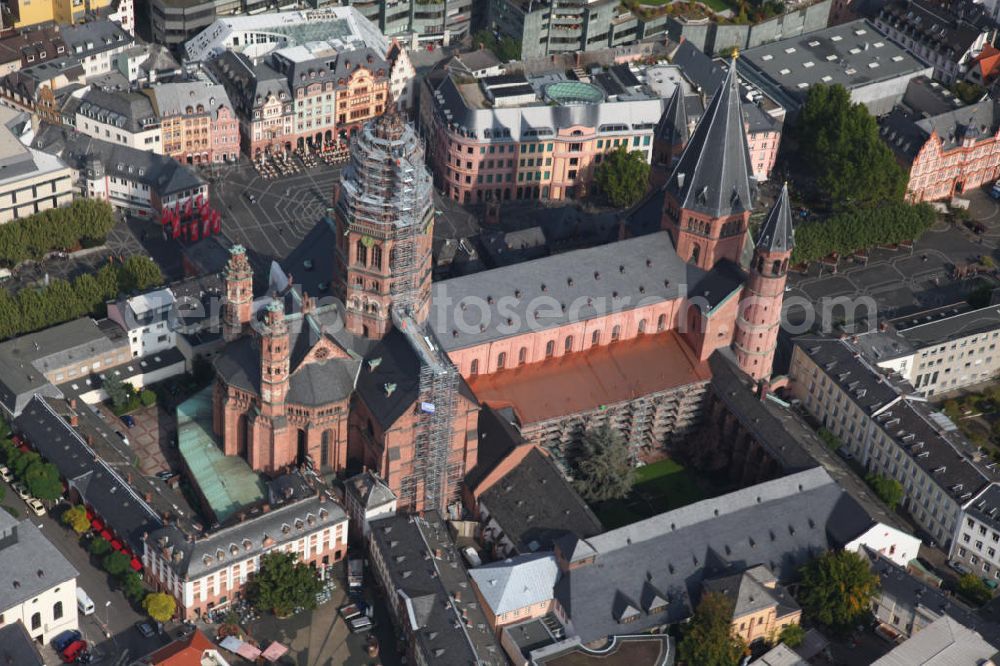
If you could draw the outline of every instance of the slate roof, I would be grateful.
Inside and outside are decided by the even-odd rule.
[[[673,64],[679,66],[685,78],[695,85],[703,95],[707,96],[718,90],[726,78],[726,71],[701,50],[691,40],[684,40],[677,48],[672,60]]]
[[[581,249],[434,283],[432,287],[432,302],[428,321],[443,349],[450,351],[522,334],[527,326],[534,325],[538,331],[563,325],[575,314],[574,321],[585,321],[615,311],[627,311],[642,305],[682,297],[687,292],[705,294],[712,307],[742,285],[742,277],[723,268],[707,272],[679,259],[667,232],[660,231],[640,238],[632,238],[591,248]],[[471,304],[470,312],[463,310],[463,302]]]
[[[81,134],[64,127],[43,124],[32,143],[32,147],[58,156],[75,169],[85,171],[90,160],[97,159],[107,175],[125,179],[148,186],[161,197],[194,190],[202,186],[205,181],[194,171],[170,157],[108,142]]]
[[[75,362],[89,363],[120,347],[127,347],[127,342],[116,344],[101,330],[93,319],[85,317],[0,343],[0,401],[16,415],[24,409],[34,393],[40,392],[57,397],[59,392],[50,385],[44,374]]]
[[[781,582],[795,579],[799,567],[820,551],[844,544],[870,528],[872,522],[863,509],[819,467],[699,502],[582,541],[570,536],[557,543],[557,555],[580,565],[562,573],[554,594],[571,619],[575,631],[584,643],[623,633],[634,634],[689,618],[699,584],[706,578],[731,571],[730,567],[767,566]],[[669,602],[663,610],[651,613],[656,598]],[[632,622],[620,623],[625,614],[638,614]]]
[[[221,107],[233,109],[224,85],[195,80],[194,82],[176,82],[158,83],[141,91],[149,97],[159,118],[163,118],[204,113],[215,119]],[[199,104],[204,111],[198,111]],[[189,107],[192,111],[188,112]]]
[[[655,135],[668,145],[672,146],[685,144],[689,138],[689,134],[687,110],[687,104],[682,86],[677,85],[657,125]]]
[[[402,609],[401,630],[410,635],[429,663],[452,664],[477,664],[481,666],[504,666],[507,661],[471,591],[468,574],[443,520],[436,511],[427,511],[423,517],[398,515],[371,522],[370,547],[376,549],[387,570],[386,588],[395,589],[398,596],[394,603]],[[460,621],[461,615],[469,618],[467,624]]]
[[[356,497],[359,504],[366,509],[383,506],[392,503],[396,498],[392,491],[384,482],[371,471],[367,471],[349,478],[345,482],[345,488],[346,492]]]
[[[156,125],[158,121],[154,109],[147,96],[137,92],[125,91],[111,92],[92,87],[80,97],[76,106],[77,113],[102,123],[110,124],[129,132],[135,133]]]
[[[292,101],[287,76],[275,70],[267,61],[255,62],[244,54],[227,50],[209,62],[208,68],[225,88],[236,108],[240,110],[245,117],[250,117],[254,109],[259,108],[271,97],[285,100],[289,105]]]
[[[1000,479],[999,474],[972,461],[976,447],[958,433],[945,433],[932,421],[933,408],[922,400],[911,400],[912,387],[907,383],[898,381],[876,370],[853,349],[847,340],[834,340],[805,337],[796,340],[796,344],[861,408],[890,439],[898,449],[919,467],[955,502],[964,503],[991,481]]]
[[[981,9],[977,11],[970,8],[973,3],[954,3],[959,12],[953,12],[947,4],[925,0],[893,0],[882,6],[878,18],[896,30],[902,32],[915,43],[932,51],[938,52],[951,59],[958,60],[968,52],[982,33],[989,29],[989,19]]]
[[[334,308],[323,308],[305,315],[295,311],[284,316],[288,327],[290,356],[289,363],[290,372],[288,401],[295,404],[314,406],[344,399],[353,392],[361,364],[361,359],[352,353],[351,347],[326,332],[327,320],[338,318]],[[215,368],[219,375],[227,384],[255,393],[260,393],[260,343],[256,335],[246,335],[229,344],[215,359]],[[304,359],[322,336],[327,336],[348,353],[350,358],[339,357],[303,363]]]
[[[150,531],[146,544],[148,548],[160,551],[175,573],[181,578],[193,579],[230,566],[234,559],[249,559],[273,548],[281,549],[282,544],[346,521],[347,517],[342,507],[322,494],[279,504],[272,491],[272,507],[268,512],[252,511],[246,520],[197,538],[193,542],[186,539],[184,533],[172,524]],[[275,543],[264,546],[263,542],[269,536]]]
[[[74,567],[29,519],[19,522],[4,511],[0,517],[0,569],[3,573],[3,583],[0,587],[0,609],[6,610],[31,600],[44,591],[76,578],[79,574]]]
[[[966,627],[948,615],[939,618],[874,662],[871,666],[975,666],[994,662],[998,650],[975,631]]]
[[[109,464],[99,457],[78,432],[41,397],[35,397],[14,423],[15,429],[26,437],[42,456],[57,467],[60,475],[70,486],[78,491],[84,502],[92,508],[135,553],[141,553],[143,534],[161,525],[160,516],[128,483],[126,479]],[[153,500],[161,507],[170,507],[169,498],[155,496]]]
[[[546,601],[552,598],[552,590],[559,574],[559,568],[553,555],[548,553],[525,555],[488,564],[470,570],[469,575],[492,612],[496,616]]]
[[[774,607],[778,618],[783,617],[800,609],[796,602],[777,581],[773,574],[764,565],[755,565],[739,573],[717,577],[703,582],[703,591],[710,591],[724,595],[733,602],[733,618],[738,618]]]
[[[878,575],[880,582],[880,594],[890,597],[897,607],[912,609],[922,609],[924,613],[950,617],[964,626],[977,632],[993,645],[1000,645],[1000,624],[986,620],[940,588],[929,585],[893,562],[870,548],[864,547],[858,552],[868,558],[872,571]]]
[[[894,327],[905,340],[918,349],[941,344],[968,336],[1000,330],[1000,307],[992,305],[942,318],[936,318],[932,321],[915,321],[910,318],[899,318],[893,321]]]
[[[783,186],[778,198],[772,207],[770,212],[761,228],[756,245],[757,249],[767,252],[781,253],[791,251],[794,247],[794,234],[787,182]]]
[[[66,44],[68,53],[78,57],[126,46],[135,42],[134,38],[117,23],[108,19],[101,19],[78,24],[60,26],[61,37]]]
[[[935,116],[923,117],[898,107],[880,121],[880,134],[898,156],[909,162],[913,160],[927,141],[935,134],[939,140],[943,151],[951,150],[962,145],[965,139],[980,141],[993,137],[1000,128],[1000,108],[997,101],[989,98],[971,105],[945,112]]]
[[[738,78],[734,61],[701,119],[666,185],[667,190],[679,204],[681,209],[696,211],[717,218],[752,210],[756,196],[756,185],[752,181],[752,168],[746,136]]]
[[[477,428],[478,434],[477,460],[475,467],[468,471],[464,483],[473,493],[478,490],[477,486],[515,449],[526,444],[525,440],[511,421],[498,411],[484,404],[479,411]]]
[[[419,396],[419,378],[421,360],[403,333],[394,327],[368,354],[358,376],[356,388],[358,397],[363,401],[375,420],[386,429],[393,424],[414,405]],[[463,378],[459,376],[459,392],[473,403],[476,399]],[[391,394],[385,389],[388,384],[396,385]]]
[[[34,642],[21,621],[17,621],[0,627],[0,663],[22,666],[46,666]]]
[[[585,539],[600,533],[604,529],[599,520],[566,480],[548,455],[536,448],[530,451],[520,463],[480,495],[480,501],[488,510],[491,518],[497,521],[504,533],[515,545],[520,553],[551,550],[556,540],[568,533]]]

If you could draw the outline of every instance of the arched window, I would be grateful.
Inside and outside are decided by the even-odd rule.
[[[658,316],[657,325],[657,331],[662,332],[666,329],[666,315],[662,314]]]
[[[367,265],[367,248],[361,240],[359,240],[356,245],[356,257],[357,263],[363,265]]]
[[[522,365],[526,363],[527,351],[526,347],[522,347],[519,352],[518,363]]]
[[[592,345],[598,345],[600,342],[600,330],[595,330],[592,334]]]
[[[646,331],[646,320],[644,319],[639,322],[638,329],[638,334],[641,335],[645,333]]]
[[[478,375],[479,366],[478,359],[473,359],[471,363],[470,370],[470,375]]]
[[[567,336],[565,340],[564,347],[564,352],[571,352],[573,347],[573,340],[574,342],[573,336]]]
[[[323,432],[321,439],[321,443],[320,466],[330,465],[329,458],[332,440],[332,431],[328,429]]]
[[[620,339],[621,327],[620,325],[615,325],[612,330],[611,339],[612,342],[616,342]]]
[[[697,264],[700,258],[700,245],[694,244],[692,248],[690,259],[690,263]]]
[[[53,620],[60,620],[63,616],[63,606],[61,601],[57,601],[53,606]]]
[[[756,270],[758,273],[762,273],[763,271],[764,260],[763,256],[758,256],[756,264]]]
[[[372,248],[372,266],[381,270],[382,266],[382,249],[380,245],[374,245]]]
[[[38,630],[41,626],[41,617],[40,613],[36,612],[31,617],[31,630]]]
[[[546,343],[545,355],[547,359],[554,354],[554,341],[551,340]]]
[[[781,273],[783,274],[787,271],[788,263],[788,259],[786,259],[782,262],[781,269]]]
[[[772,274],[777,276],[780,272],[781,266],[781,261],[779,260],[774,260],[772,266]]]
[[[506,352],[499,352],[497,359],[497,369],[504,369],[506,362]]]

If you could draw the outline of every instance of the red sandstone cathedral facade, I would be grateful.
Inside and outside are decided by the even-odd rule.
[[[228,344],[216,363],[213,424],[226,454],[243,456],[254,469],[273,474],[299,463],[339,474],[352,462],[374,469],[397,495],[401,509],[444,508],[458,499],[461,481],[478,459],[477,419],[480,403],[509,410],[527,438],[557,450],[603,419],[622,430],[639,455],[655,451],[697,421],[710,373],[706,359],[720,350],[753,379],[766,381],[771,375],[787,269],[793,241],[787,190],[775,203],[753,247],[746,246],[748,221],[756,197],[734,66],[729,71],[663,189],[662,230],[653,234],[431,284],[432,182],[414,131],[393,113],[370,122],[353,141],[351,159],[335,195],[334,290],[343,306],[319,305],[294,285],[256,301],[246,252],[235,246],[225,272],[224,334]]]

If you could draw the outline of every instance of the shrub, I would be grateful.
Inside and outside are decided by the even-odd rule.
[[[109,542],[101,537],[97,537],[92,539],[88,547],[89,552],[96,557],[101,557],[107,554],[112,550]]]
[[[141,403],[144,407],[148,407],[154,405],[157,401],[157,397],[155,392],[148,389],[143,389],[140,394],[140,399]]]

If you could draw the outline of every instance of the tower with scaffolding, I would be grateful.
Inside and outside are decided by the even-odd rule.
[[[426,319],[429,306],[431,279],[431,244],[433,225],[432,179],[425,166],[422,146],[414,132],[396,112],[390,112],[366,125],[352,140],[350,158],[339,185],[334,208],[337,231],[335,288],[345,307],[347,328],[355,334],[380,340],[392,325],[392,309],[408,312],[421,325]]]
[[[339,184],[334,208],[337,227],[336,290],[345,305],[345,326],[356,335],[382,340],[395,327],[419,362],[419,386],[408,419],[412,437],[413,460],[408,473],[397,480],[400,505],[416,510],[444,510],[456,498],[467,457],[462,447],[455,451],[455,442],[465,443],[465,427],[458,437],[455,433],[456,394],[460,383],[458,372],[425,324],[428,315],[431,286],[431,244],[434,218],[431,177],[425,166],[422,146],[413,129],[393,111],[369,123],[353,138],[350,159]]]

